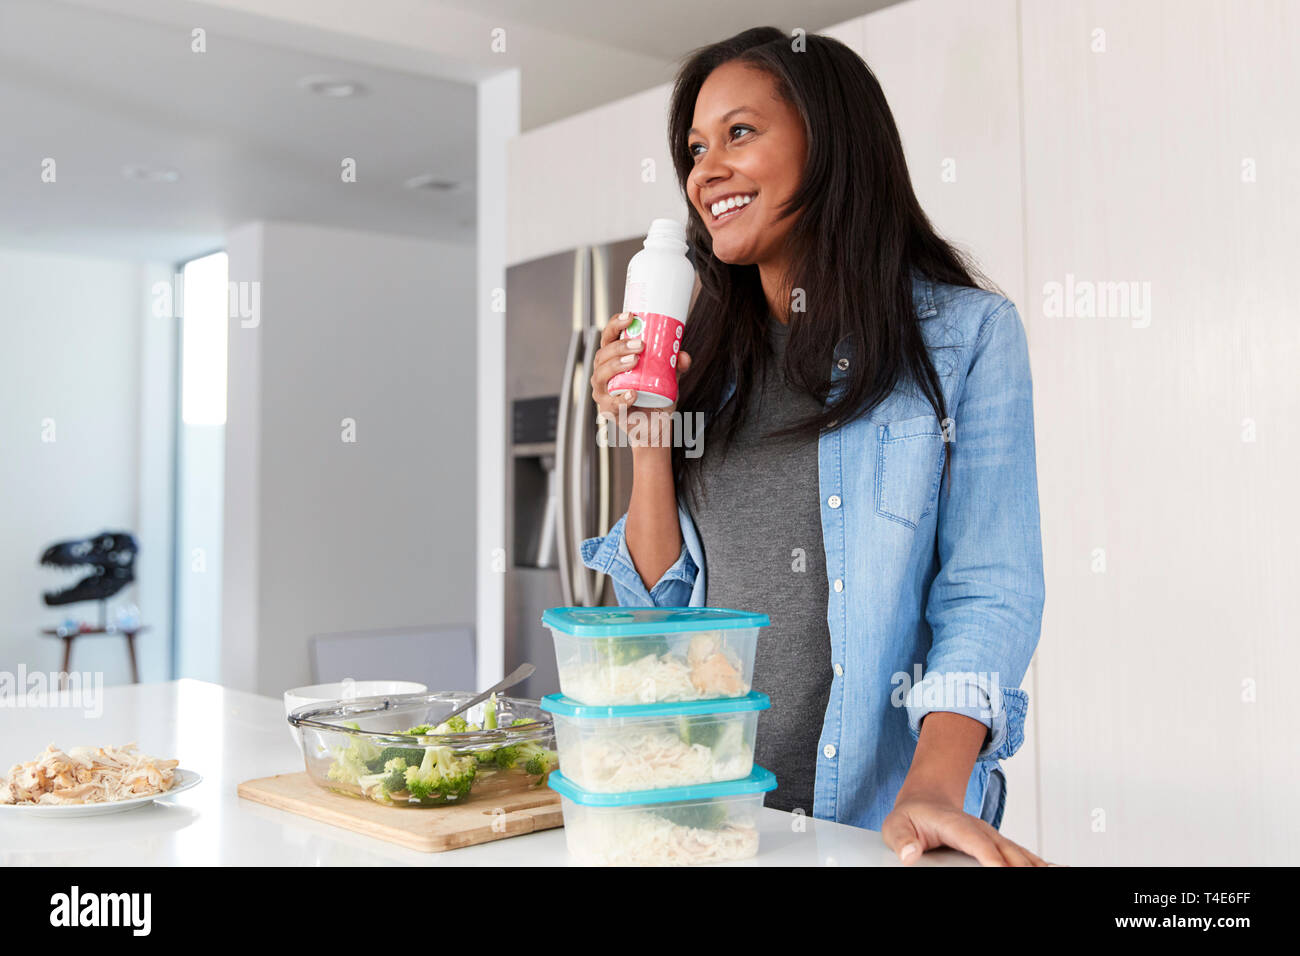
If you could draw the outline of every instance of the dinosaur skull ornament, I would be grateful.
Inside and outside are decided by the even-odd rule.
[[[56,606],[92,600],[104,600],[114,595],[134,581],[134,562],[138,550],[136,540],[130,533],[104,531],[94,537],[57,542],[46,549],[39,560],[43,566],[66,568],[84,567],[90,570],[89,574],[69,587],[61,590],[45,592],[43,596],[46,606]]]

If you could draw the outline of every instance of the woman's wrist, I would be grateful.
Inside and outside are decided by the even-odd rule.
[[[949,805],[959,809],[963,806],[966,791],[976,758],[987,737],[988,728],[978,720],[951,712],[935,711],[922,718],[920,735],[909,771],[895,801],[895,806],[906,800],[917,799]]]
[[[964,787],[959,789],[950,782],[942,779],[914,779],[914,775],[910,773],[896,796],[894,806],[897,807],[905,802],[914,800],[929,803],[937,803],[957,809],[964,807]]]
[[[671,438],[664,440],[660,439],[649,443],[631,445],[635,470],[647,466],[654,469],[659,469],[666,463],[671,463],[672,453]]]

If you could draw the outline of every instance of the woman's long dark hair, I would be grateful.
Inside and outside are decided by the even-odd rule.
[[[692,52],[678,73],[669,109],[669,145],[683,195],[695,163],[688,144],[697,96],[709,74],[731,60],[763,70],[774,79],[779,94],[797,110],[806,126],[807,154],[801,183],[780,216],[796,216],[788,240],[792,256],[786,288],[803,290],[806,311],[790,311],[784,370],[791,383],[825,403],[830,394],[830,369],[836,344],[849,337],[854,356],[839,397],[819,413],[768,436],[815,435],[869,413],[905,378],[917,383],[942,423],[947,417],[941,386],[924,341],[912,299],[912,271],[940,283],[979,288],[986,282],[965,256],[934,232],[913,191],[898,130],[878,81],[859,55],[839,41],[818,35],[803,36],[803,49],[776,27],[758,27]],[[688,317],[682,346],[693,358],[677,406],[684,414],[703,410],[709,418],[709,447],[725,452],[745,416],[757,374],[767,360],[767,304],[756,265],[729,265],[713,256],[711,236],[695,207],[689,203],[688,235],[702,287]],[[673,449],[673,468],[679,489],[699,478],[678,441]],[[715,418],[729,374],[736,378],[736,393],[723,415]]]

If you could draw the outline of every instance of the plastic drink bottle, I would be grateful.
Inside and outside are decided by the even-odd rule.
[[[633,313],[632,319],[619,338],[641,337],[644,344],[631,369],[618,373],[609,380],[608,390],[612,395],[629,389],[636,392],[632,405],[651,408],[663,408],[675,403],[678,396],[676,366],[695,279],[694,270],[686,256],[687,248],[684,223],[670,219],[654,219],[642,248],[630,261],[627,271],[623,311]]]

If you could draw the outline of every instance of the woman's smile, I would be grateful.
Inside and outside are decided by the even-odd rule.
[[[754,200],[756,193],[730,197],[710,205],[708,221],[715,228],[730,222],[744,212]]]

